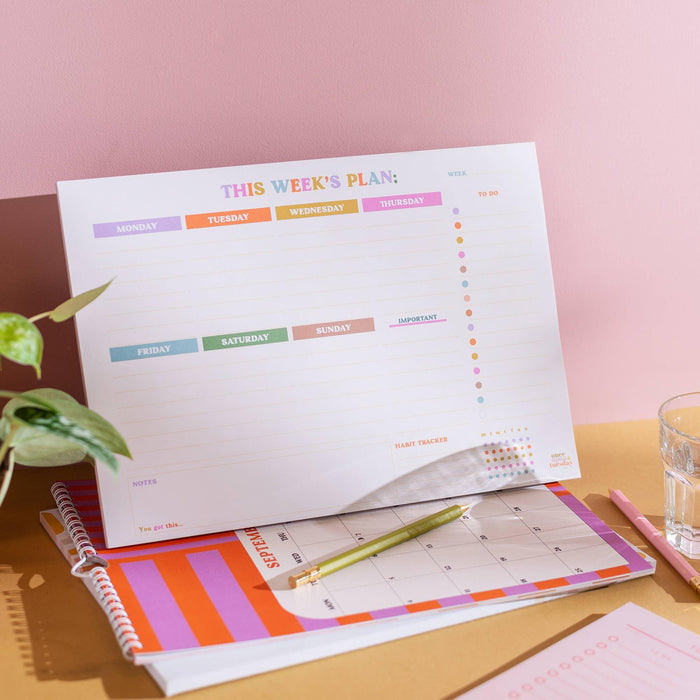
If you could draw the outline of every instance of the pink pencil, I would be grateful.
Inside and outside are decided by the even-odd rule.
[[[609,490],[610,498],[620,510],[666,560],[700,596],[700,575],[685,559],[643,515],[619,490]]]

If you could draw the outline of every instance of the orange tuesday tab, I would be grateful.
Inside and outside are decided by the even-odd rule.
[[[271,208],[264,208],[259,208],[231,211],[217,212],[189,215],[185,216],[187,229],[203,228],[207,227],[224,226],[271,221]]]

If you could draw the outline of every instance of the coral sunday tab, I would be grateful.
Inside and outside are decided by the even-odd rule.
[[[300,340],[323,337],[373,332],[375,331],[374,318],[361,318],[356,319],[314,324],[300,325],[292,327],[293,340]]]

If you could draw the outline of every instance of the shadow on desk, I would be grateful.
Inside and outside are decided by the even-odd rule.
[[[122,656],[103,614],[87,590],[79,590],[84,585],[76,580],[78,590],[62,581],[51,580],[53,574],[35,570],[21,575],[16,590],[3,591],[5,608],[10,612],[11,623],[26,675],[34,676],[39,681],[70,681],[100,678],[108,696],[113,698],[146,697],[160,698],[162,695],[144,669],[136,668]],[[51,593],[60,590],[60,596]]]
[[[82,582],[71,576],[68,564],[39,524],[39,510],[53,506],[48,488],[58,478],[80,478],[82,473],[74,469],[69,474],[51,470],[35,470],[16,473],[6,500],[0,509],[0,550],[3,562],[0,566],[0,611],[8,622],[14,639],[2,640],[6,647],[4,663],[11,663],[19,657],[25,675],[45,684],[45,696],[51,697],[52,681],[76,681],[99,678],[107,695],[112,698],[159,698],[163,695],[146,671],[133,665],[123,657],[104,614]]]

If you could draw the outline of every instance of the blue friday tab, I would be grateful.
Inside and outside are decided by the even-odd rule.
[[[166,341],[110,348],[110,357],[112,362],[128,361],[162,356],[195,353],[199,351],[197,339],[194,338],[171,341]]]

